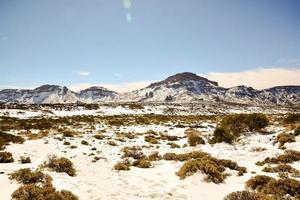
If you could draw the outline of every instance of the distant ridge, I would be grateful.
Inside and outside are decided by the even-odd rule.
[[[242,85],[229,88],[220,87],[217,82],[213,81],[190,72],[184,72],[170,76],[164,80],[153,83],[144,88],[122,94],[106,89],[106,88],[94,86],[77,92],[72,91],[65,86],[53,85],[43,85],[32,90],[12,89],[5,89],[0,91],[0,102],[5,103],[43,104],[68,103],[89,103],[112,102],[174,102],[178,103],[183,102],[203,102],[207,101],[220,102],[243,103],[247,104],[268,105],[300,105],[300,86],[278,86],[262,90],[258,90],[253,88]]]

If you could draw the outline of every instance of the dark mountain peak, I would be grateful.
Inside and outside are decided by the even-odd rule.
[[[96,91],[102,91],[115,93],[117,93],[106,88],[99,86],[93,86],[91,87],[90,87],[80,91],[81,92]]]
[[[68,88],[57,85],[53,85],[45,84],[47,85],[43,85],[38,87],[34,89],[34,91],[39,92],[49,92],[63,89],[67,89]]]
[[[179,73],[169,77],[164,80],[159,82],[153,83],[149,86],[147,87],[154,87],[159,86],[163,84],[170,84],[180,82],[189,81],[193,81],[205,83],[215,85],[213,86],[218,86],[218,83],[214,81],[211,81],[206,78],[199,76],[196,74],[189,72],[182,72],[184,73]]]

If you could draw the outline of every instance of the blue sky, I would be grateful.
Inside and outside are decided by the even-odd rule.
[[[263,68],[291,70],[295,80],[300,79],[300,1],[295,0],[158,0],[30,0],[0,0],[0,87],[32,87],[47,83],[72,86],[77,85],[85,86],[99,84],[119,85],[141,83],[147,84],[153,80],[159,80],[178,72],[189,71],[209,76],[213,73],[223,73],[227,74],[249,71],[258,71]]]

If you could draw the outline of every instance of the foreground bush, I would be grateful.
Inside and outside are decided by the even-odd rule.
[[[291,173],[293,177],[298,177],[300,174],[299,170],[298,170],[287,164],[279,164],[278,166],[272,167],[266,167],[262,170],[265,172],[274,173]]]
[[[8,175],[10,179],[18,181],[20,183],[27,184],[31,184],[42,183],[44,184],[49,183],[53,180],[52,179],[49,175],[46,175],[40,171],[31,171],[31,169],[27,168],[22,168],[24,169],[20,169]]]
[[[254,190],[260,191],[261,192],[265,194],[271,195],[279,199],[287,195],[293,197],[295,197],[295,199],[299,199],[300,197],[300,182],[297,180],[288,178],[284,178],[276,180],[276,179],[266,176],[255,176],[246,182],[246,186]]]
[[[246,191],[240,191],[236,192],[233,192],[224,197],[224,199],[222,200],[273,200],[273,198],[267,196],[261,193]]]
[[[12,154],[13,153],[7,152],[0,152],[0,163],[10,163],[14,161]]]
[[[76,171],[73,164],[69,159],[64,157],[60,157],[60,158],[55,155],[50,155],[47,162],[44,163],[44,167],[46,167],[53,170],[57,172],[64,172],[68,174],[70,176],[74,176],[76,175]]]
[[[300,151],[290,150],[286,150],[285,153],[276,157],[268,157],[262,161],[257,162],[256,164],[260,166],[261,166],[267,163],[275,164],[286,163],[292,163],[300,160]]]
[[[78,200],[78,197],[71,192],[66,190],[58,191],[51,185],[38,186],[38,185],[33,184],[29,184],[20,187],[11,195],[13,200]]]

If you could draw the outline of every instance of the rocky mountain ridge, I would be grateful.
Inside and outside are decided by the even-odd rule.
[[[201,102],[205,101],[239,103],[252,104],[300,105],[300,86],[278,86],[262,90],[259,90],[249,87],[243,85],[229,88],[220,87],[217,82],[209,80],[205,78],[189,72],[185,72],[176,74],[165,79],[165,80],[153,83],[146,87],[141,89],[121,94],[102,87],[92,87],[76,92],[72,91],[65,86],[49,85],[44,85],[32,90],[5,89],[0,92],[0,102],[8,103],[12,102],[17,103],[33,104],[60,103],[89,103],[112,102],[174,102],[178,103],[183,102]]]

